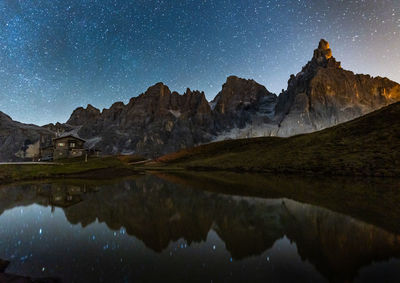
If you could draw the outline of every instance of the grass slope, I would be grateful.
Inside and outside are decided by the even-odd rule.
[[[60,160],[60,164],[44,165],[31,165],[27,164],[21,165],[0,165],[0,184],[26,180],[32,180],[54,178],[81,178],[104,179],[109,179],[132,175],[136,173],[128,163],[132,160],[128,157],[120,156],[110,156],[101,158],[93,157],[88,159],[88,162],[85,162],[84,158],[79,158]]]
[[[158,159],[158,164],[152,166],[164,166],[172,168],[181,168],[203,170],[223,170],[246,171],[290,173],[340,175],[393,176],[400,176],[400,103],[396,103],[346,123],[314,133],[295,136],[288,138],[269,137],[223,141],[200,146],[164,156]]]

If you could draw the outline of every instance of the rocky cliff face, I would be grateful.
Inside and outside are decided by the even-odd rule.
[[[253,80],[248,80],[232,76],[228,77],[222,89],[210,104],[206,99],[204,93],[187,89],[183,95],[172,91],[161,82],[150,87],[145,93],[131,99],[128,104],[116,102],[108,109],[101,111],[90,105],[85,108],[80,107],[75,110],[66,124],[49,124],[44,127],[53,132],[72,132],[87,140],[87,146],[99,148],[106,154],[127,153],[135,153],[153,157],[203,143],[230,138],[243,138],[261,136],[280,136],[285,137],[297,134],[312,132],[350,120],[400,100],[400,85],[386,78],[374,77],[367,75],[358,75],[342,69],[340,63],[333,57],[328,41],[321,40],[311,59],[298,74],[290,77],[287,90],[282,92],[278,97]]]
[[[1,112],[0,113],[0,161],[13,161],[27,159],[31,159],[39,154],[39,147],[40,139],[44,143],[50,142],[53,135],[51,131],[38,126],[20,123],[12,120],[9,116]]]
[[[68,123],[80,127],[78,134],[88,139],[108,153],[133,152],[150,156],[154,156],[207,142],[229,138],[242,138],[260,136],[288,136],[320,130],[358,117],[400,100],[400,85],[386,78],[374,77],[367,75],[358,75],[342,69],[340,64],[333,56],[328,42],[322,39],[310,60],[298,74],[290,77],[287,90],[277,96],[271,93],[263,86],[252,80],[243,79],[233,76],[228,77],[222,89],[210,104],[206,101],[204,93],[188,90],[182,95],[170,91],[167,86],[159,83],[149,88],[144,94],[132,99],[127,105],[119,102],[101,112],[89,105],[87,109],[79,108],[74,111]]]
[[[105,109],[101,112],[94,110],[89,106],[85,109],[81,109],[77,112],[75,111],[68,122],[74,121],[74,125],[80,125],[78,133],[81,137],[89,140],[89,144],[98,147],[109,153],[131,153],[135,152],[149,156],[154,156],[173,151],[189,146],[210,141],[212,137],[212,126],[213,122],[211,110],[203,92],[187,90],[183,95],[170,91],[168,87],[161,83],[157,83],[140,96],[132,98],[126,106],[120,102],[113,104],[110,109]],[[81,117],[90,116],[91,118],[78,123]],[[98,115],[89,115],[92,113],[98,113]]]
[[[276,109],[276,120],[279,124],[279,128],[276,134],[280,136],[288,136],[320,130],[358,117],[400,100],[400,85],[386,78],[373,78],[368,75],[356,75],[350,71],[343,70],[340,64],[333,56],[328,42],[321,40],[318,47],[314,52],[313,57],[296,76],[292,75],[288,82],[288,88],[279,97]]]
[[[227,79],[221,91],[211,103],[207,101],[203,92],[188,90],[182,95],[176,92],[171,92],[169,88],[161,82],[150,87],[145,93],[131,99],[127,105],[120,102],[113,104],[109,109],[105,109],[101,112],[90,105],[86,109],[78,108],[72,114],[65,127],[70,126],[83,138],[87,139],[89,147],[96,147],[102,149],[106,153],[137,153],[152,157],[215,140],[221,133],[236,128],[242,128],[256,120],[266,123],[272,123],[277,97],[261,85],[252,80],[247,80],[232,76]]]
[[[94,121],[99,118],[101,113],[100,113],[99,109],[96,108],[89,104],[85,110],[82,106],[74,110],[70,118],[67,122],[67,124],[75,126],[77,126],[85,124],[85,123]]]
[[[210,104],[213,108],[213,112],[216,123],[216,130],[220,132],[228,130],[232,128],[243,128],[258,117],[262,117],[263,123],[270,123],[274,115],[274,109],[276,104],[277,96],[271,93],[263,86],[252,80],[246,80],[234,76],[230,76],[222,87],[222,89]]]

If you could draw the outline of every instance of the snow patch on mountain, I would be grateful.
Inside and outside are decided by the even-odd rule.
[[[179,111],[173,110],[169,110],[169,112],[173,115],[174,115],[175,118],[179,118],[181,116],[181,112]]]
[[[102,140],[102,137],[98,136],[94,137],[90,139],[86,140],[85,146],[90,149],[94,148],[96,145],[97,144]]]
[[[276,135],[279,129],[277,125],[263,123],[265,124],[260,124],[254,125],[250,124],[246,124],[246,126],[242,128],[234,128],[228,131],[222,132],[218,135],[217,135],[213,141],[219,141],[233,139],[237,139],[250,138],[261,137],[276,136]]]

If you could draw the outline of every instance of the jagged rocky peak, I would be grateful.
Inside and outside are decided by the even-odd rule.
[[[191,88],[187,88],[183,95],[182,94],[183,100],[203,100],[208,103],[206,98],[205,95],[204,91],[194,90],[189,89]]]
[[[110,125],[114,123],[118,124],[122,117],[123,110],[124,112],[126,108],[126,106],[124,103],[119,101],[112,104],[110,108],[104,108],[99,118],[101,119],[98,119],[103,121],[101,122],[107,125]],[[104,129],[98,129],[100,131]]]
[[[133,114],[132,112],[136,112],[135,115],[140,115],[140,113],[145,116],[155,112],[159,110],[159,108],[165,108],[171,99],[171,92],[169,88],[161,82],[159,82],[149,87],[145,92],[141,94],[137,97],[131,98],[127,106],[127,110]]]
[[[337,61],[336,60],[333,56],[332,51],[329,44],[326,40],[322,39],[321,39],[319,43],[318,48],[314,50],[314,54],[311,63],[313,63],[320,67],[329,68],[341,68],[341,63]]]
[[[181,117],[181,114],[187,113],[190,116],[194,115],[198,112],[202,114],[212,112],[205,97],[204,92],[197,91],[193,91],[188,88],[184,94],[182,95],[175,91],[171,92],[167,86],[160,82],[148,88],[146,91],[136,98],[132,98],[128,105],[127,111],[130,118],[141,116],[145,117],[147,119],[155,119],[159,120],[164,118],[164,117],[172,115],[176,117]]]
[[[205,94],[204,91],[194,90],[189,89],[191,88],[187,88],[183,95],[186,96],[186,95],[191,96],[204,96],[205,98]]]
[[[317,69],[324,68],[341,69],[341,63],[337,61],[333,55],[329,42],[324,39],[321,39],[318,45],[318,48],[314,50],[313,58],[302,68],[302,71],[295,77],[302,76],[306,76],[314,73],[319,70]],[[291,81],[293,78],[291,76]]]
[[[75,127],[68,124],[63,124],[58,122],[54,124],[52,123],[44,125],[42,127],[51,131],[54,133],[60,134],[66,132],[72,131],[74,128]]]
[[[160,82],[159,82],[154,85],[148,88],[144,94],[142,95],[151,96],[161,96],[170,95],[171,93],[170,89],[164,83]]]
[[[118,111],[125,108],[126,106],[123,102],[120,101],[113,103],[110,108],[106,109],[107,108],[103,109],[102,114],[103,115],[108,112],[111,112]]]
[[[112,104],[111,108],[118,108],[126,106],[125,105],[123,102],[119,101],[120,102],[116,102]]]
[[[189,88],[187,88],[184,94],[179,97],[179,106],[182,112],[190,113],[192,115],[200,114],[202,115],[211,113],[211,109],[203,91],[193,90],[193,91]]]
[[[98,119],[101,114],[100,110],[94,107],[90,104],[88,104],[86,108],[80,107],[74,110],[66,124],[73,125],[81,125],[86,123]]]
[[[261,103],[267,98],[271,99],[271,103],[274,103],[276,99],[276,95],[269,92],[265,87],[250,79],[245,79],[234,76],[229,76],[226,81],[221,90],[214,99],[211,103],[211,105],[217,113],[223,114],[230,113],[243,110],[252,108],[257,111],[260,102]]]
[[[324,58],[327,60],[331,58],[332,56],[332,51],[331,51],[329,43],[326,40],[322,39],[321,39],[318,47],[314,52],[314,57],[315,59]]]
[[[275,94],[269,92],[265,87],[250,79],[245,79],[234,76],[230,76],[223,85],[221,90],[210,104],[212,111],[214,123],[214,130],[218,133],[228,132],[232,129],[243,129],[254,121],[258,120],[258,124],[269,121],[273,116],[277,98]]]
[[[90,104],[88,104],[86,110],[89,111],[95,112],[99,112],[101,111]]]
[[[194,93],[196,93],[196,91],[192,92],[190,88],[187,88],[184,94],[185,95],[190,95]]]
[[[374,78],[368,75],[359,75],[343,69],[333,56],[328,42],[322,39],[314,53],[313,57],[296,76],[292,75],[288,83],[288,88],[280,95],[276,110],[277,115],[275,119],[280,125],[277,135],[287,136],[319,130],[339,124],[358,117],[400,100],[400,85],[386,78]]]

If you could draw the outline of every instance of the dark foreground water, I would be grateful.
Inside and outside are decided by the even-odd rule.
[[[399,186],[397,182],[381,183],[355,183],[347,181],[321,181],[256,177],[250,175],[200,176],[142,176],[120,181],[101,183],[86,181],[62,181],[54,183],[0,186],[0,259],[11,261],[0,279],[17,275],[38,278],[50,277],[65,282],[339,282],[349,281],[370,282],[400,282]],[[237,194],[242,189],[246,196]]]

